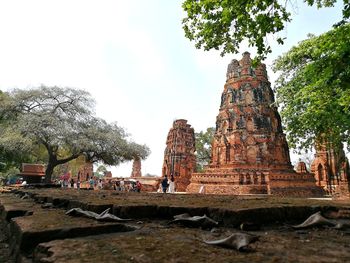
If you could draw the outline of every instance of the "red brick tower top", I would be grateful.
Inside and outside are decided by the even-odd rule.
[[[212,152],[212,159],[210,167],[222,167],[242,169],[266,169],[291,170],[292,168],[290,161],[289,150],[285,137],[282,130],[281,121],[277,108],[273,106],[274,100],[274,95],[267,77],[266,67],[263,63],[253,68],[249,52],[245,52],[242,59],[238,61],[234,59],[228,66],[226,77],[226,82],[222,95],[220,108],[216,123],[216,130],[213,143]]]

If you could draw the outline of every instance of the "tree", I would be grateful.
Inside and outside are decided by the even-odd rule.
[[[147,146],[128,141],[128,136],[123,129],[114,124],[108,124],[103,120],[95,116],[93,111],[95,103],[88,92],[69,88],[50,87],[43,86],[27,90],[16,89],[9,93],[10,102],[0,109],[0,116],[5,116],[6,120],[0,127],[3,131],[3,135],[0,139],[0,145],[6,149],[10,149],[21,152],[30,152],[35,145],[41,145],[46,149],[47,155],[47,164],[45,174],[45,178],[46,182],[50,182],[53,171],[56,166],[63,164],[72,160],[83,154],[92,162],[100,161],[109,165],[116,165],[126,160],[131,160],[135,156],[140,156],[140,158],[146,158],[150,152]],[[15,116],[15,118],[10,118],[6,116]]]
[[[195,133],[196,156],[196,158],[197,162],[196,167],[197,172],[200,172],[204,170],[204,166],[209,164],[211,160],[211,153],[212,143],[215,131],[215,128],[211,127],[209,127],[205,132],[201,131],[199,133]]]
[[[277,0],[200,0],[196,1],[190,0],[185,0],[182,5],[187,16],[183,20],[183,27],[186,37],[195,43],[196,48],[204,48],[204,50],[216,49],[221,51],[222,56],[227,53],[237,53],[243,40],[247,39],[250,46],[257,48],[257,52],[261,60],[272,50],[265,39],[270,34],[274,34],[280,32],[285,28],[285,24],[291,21],[291,14],[287,8],[288,0],[284,3]],[[316,5],[317,8],[333,6],[337,0],[304,0],[308,5],[312,6]],[[343,19],[340,24],[345,22],[350,16],[350,5],[348,0],[344,0]],[[277,37],[277,42],[283,45],[283,38]]]
[[[310,148],[315,145],[315,141],[329,143],[335,147],[343,142],[347,142],[349,147],[350,139],[349,132],[350,124],[350,24],[347,23],[319,36],[309,36],[309,39],[303,41],[289,51],[278,58],[274,63],[274,70],[280,72],[276,87],[277,95],[277,101],[281,107],[281,115],[286,128],[288,139],[292,147],[301,149],[306,147]]]
[[[100,178],[104,177],[107,171],[107,168],[103,165],[99,165],[97,168],[95,174],[94,172],[94,176],[98,176],[96,177]]]

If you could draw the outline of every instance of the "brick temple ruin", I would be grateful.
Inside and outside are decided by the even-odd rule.
[[[142,176],[141,169],[141,159],[139,157],[135,157],[137,158],[134,158],[133,162],[131,176],[129,177],[134,178],[140,177]]]
[[[175,190],[179,192],[184,192],[189,184],[191,175],[195,170],[196,165],[195,150],[195,143],[194,130],[191,125],[186,122],[188,120],[180,119],[173,122],[173,126],[170,130],[168,134],[166,144],[166,148],[164,154],[164,159],[162,171],[162,176],[167,176],[169,180],[173,178],[175,182]]]
[[[88,181],[93,174],[93,163],[88,161],[86,157],[87,156],[81,155],[78,158],[72,161],[68,164],[68,170],[72,170],[73,167],[76,167],[77,171],[71,175],[74,180],[76,181],[85,182],[83,181]],[[72,167],[72,168],[70,167],[71,165]]]
[[[142,184],[142,189],[140,189],[144,192],[155,192],[158,190],[161,179],[159,177],[149,176],[142,176],[141,167],[141,158],[137,157],[136,156],[133,160],[132,169],[131,176],[130,174],[130,179],[138,181]],[[123,178],[117,178],[119,179],[117,180],[121,179]]]
[[[291,165],[288,145],[284,134],[282,130],[281,119],[274,102],[274,95],[269,83],[265,65],[261,64],[253,68],[249,52],[245,52],[240,62],[234,58],[228,66],[224,88],[221,98],[219,113],[216,120],[216,129],[212,146],[212,158],[210,164],[203,173],[193,173],[187,191],[194,193],[200,192],[214,194],[269,194],[295,196],[317,196],[322,194],[321,188],[317,187],[314,177],[307,173],[296,173]]]
[[[22,163],[21,172],[17,175],[23,177],[23,181],[25,181],[29,184],[36,183],[42,183],[45,176],[45,165],[39,164],[34,164]]]
[[[324,189],[327,193],[331,194],[336,197],[345,197],[350,198],[350,174],[349,163],[347,158],[343,149],[343,145],[341,143],[337,148],[329,143],[317,143],[315,147],[316,151],[315,158],[311,165],[311,171],[314,175],[317,184]]]

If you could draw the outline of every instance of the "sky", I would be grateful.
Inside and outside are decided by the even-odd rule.
[[[256,51],[243,44],[239,54],[232,54],[221,57],[219,52],[197,50],[191,42],[184,37],[181,22],[185,15],[181,8],[182,0],[115,0],[111,1],[99,0],[49,1],[51,0],[11,1],[0,0],[0,90],[7,91],[14,88],[24,89],[41,85],[78,88],[90,92],[96,101],[96,115],[110,122],[116,122],[128,132],[133,141],[148,145],[152,153],[142,164],[142,174],[161,175],[161,171],[167,134],[175,119],[187,119],[189,124],[198,132],[215,125],[215,118],[219,111],[220,98],[225,84],[227,66],[233,58],[240,59],[243,52],[248,51],[254,56]],[[280,35],[288,38],[283,46],[276,45],[273,37],[268,38],[273,51],[265,61],[272,85],[276,77],[270,67],[275,59],[312,33],[317,35],[327,31],[341,18],[341,3],[333,8],[317,10],[298,1],[298,5],[292,8],[293,20]],[[130,176],[132,163],[130,162],[116,167],[109,167],[114,176]],[[294,160],[299,157],[293,155]]]

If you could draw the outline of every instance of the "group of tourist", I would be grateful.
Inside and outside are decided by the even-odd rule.
[[[141,192],[142,184],[138,181],[126,181],[122,178],[121,180],[112,181],[111,179],[109,180],[94,177],[90,176],[92,177],[88,177],[86,181],[80,182],[79,176],[77,179],[71,178],[62,178],[59,182],[62,188],[73,188],[78,189],[82,188],[92,190],[102,190],[102,189],[119,191],[120,192]]]
[[[119,182],[118,180],[114,182],[113,187],[114,190],[122,192],[141,192],[142,186],[141,182],[137,180],[138,181],[130,181],[126,183],[124,179],[122,178]]]

